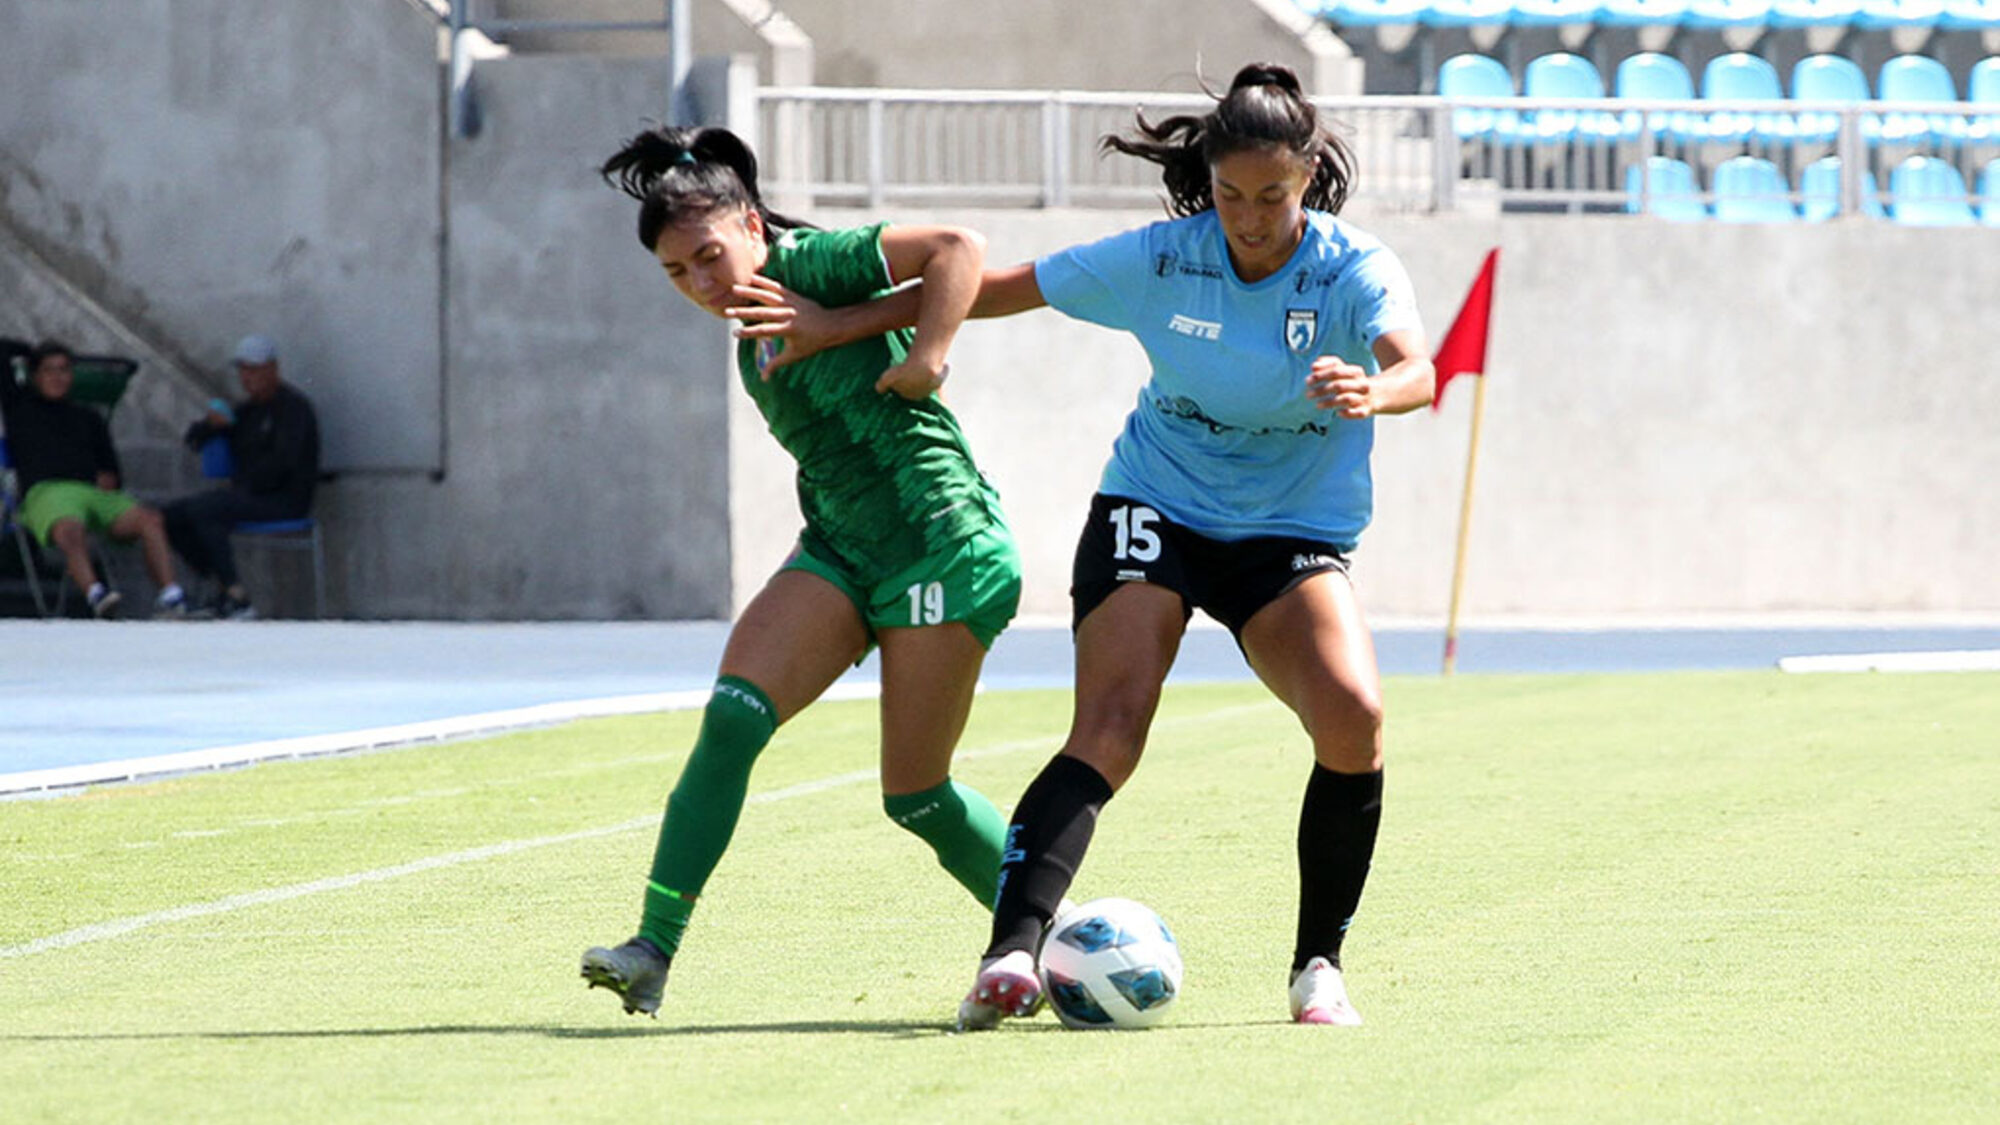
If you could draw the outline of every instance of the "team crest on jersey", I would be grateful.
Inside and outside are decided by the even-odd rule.
[[[1311,349],[1317,333],[1317,309],[1289,309],[1286,315],[1285,330],[1285,341],[1290,350],[1296,353],[1304,353]]]

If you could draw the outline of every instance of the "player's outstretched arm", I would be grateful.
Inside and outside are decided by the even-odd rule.
[[[725,312],[742,323],[736,334],[741,338],[776,338],[786,345],[764,372],[767,379],[770,372],[828,348],[918,324],[924,284],[907,285],[874,300],[834,309],[825,308],[768,278],[757,276],[749,284],[736,286],[735,294],[744,303]],[[1004,268],[985,270],[968,315],[975,318],[1006,316],[1045,305],[1030,262]]]

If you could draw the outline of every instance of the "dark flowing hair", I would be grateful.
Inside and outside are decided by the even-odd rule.
[[[664,228],[685,219],[703,217],[721,208],[739,206],[755,210],[769,229],[780,230],[811,226],[770,210],[762,201],[757,184],[757,160],[748,145],[732,132],[722,127],[683,128],[662,126],[635,135],[598,169],[607,182],[642,203],[637,226],[639,240],[651,252]]]
[[[1210,168],[1217,159],[1242,151],[1265,146],[1281,147],[1303,158],[1312,174],[1304,198],[1305,207],[1336,213],[1343,207],[1356,175],[1353,153],[1347,143],[1322,125],[1316,108],[1304,95],[1296,73],[1281,64],[1261,63],[1243,67],[1235,76],[1226,94],[1218,95],[1204,83],[1204,90],[1217,100],[1216,108],[1204,115],[1176,115],[1152,124],[1141,111],[1135,112],[1137,136],[1106,135],[1099,149],[1133,155],[1161,166],[1169,213],[1180,218],[1214,208]]]

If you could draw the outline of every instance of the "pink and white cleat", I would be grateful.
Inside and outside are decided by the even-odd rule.
[[[1348,999],[1341,971],[1323,957],[1314,957],[1292,977],[1289,992],[1290,1008],[1295,1022],[1306,1024],[1326,1024],[1344,1026],[1360,1026],[1364,1021]]]
[[[982,963],[974,985],[959,1006],[957,1028],[961,1031],[991,1030],[1005,1017],[1028,1017],[1041,1008],[1043,997],[1033,957],[1026,950],[1016,950]]]

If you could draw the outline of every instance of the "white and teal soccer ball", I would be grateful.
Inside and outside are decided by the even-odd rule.
[[[1046,999],[1066,1027],[1077,1029],[1134,1029],[1152,1026],[1164,1018],[1180,992],[1184,969],[1177,941],[1156,912],[1141,903],[1125,898],[1100,898],[1069,909],[1055,918],[1041,948],[1039,971]]]

